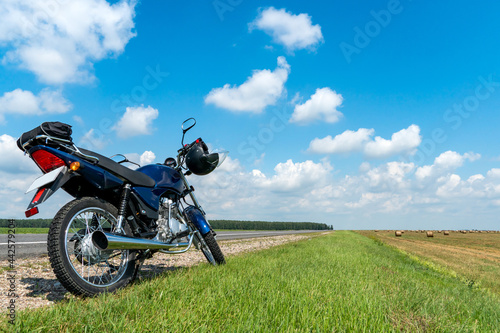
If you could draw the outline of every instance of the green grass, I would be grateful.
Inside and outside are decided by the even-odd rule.
[[[352,232],[336,232],[331,234],[245,255],[228,258],[227,265],[215,268],[205,265],[170,272],[161,277],[139,283],[114,295],[106,295],[93,299],[73,299],[49,308],[21,312],[17,314],[16,328],[23,332],[144,332],[385,332],[424,332],[495,332],[500,330],[500,297],[475,288],[470,288],[455,278],[441,274],[420,264],[392,248]]]
[[[15,233],[18,234],[48,234],[49,228],[15,228]],[[0,228],[0,234],[8,234],[9,230],[9,228]]]

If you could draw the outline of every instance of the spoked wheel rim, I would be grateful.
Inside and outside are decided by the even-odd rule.
[[[78,276],[88,284],[96,287],[105,288],[113,285],[122,278],[126,271],[129,255],[129,250],[111,250],[99,251],[93,244],[91,240],[92,233],[97,230],[109,232],[116,223],[116,218],[111,214],[105,210],[95,207],[83,209],[74,215],[68,224],[64,235],[65,253],[71,267]]]
[[[205,241],[201,235],[201,234],[198,233],[197,236],[200,247],[200,249],[209,263],[214,266],[217,265],[217,264],[213,255],[210,249]]]

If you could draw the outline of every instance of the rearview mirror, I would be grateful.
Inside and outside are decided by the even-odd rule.
[[[189,130],[196,125],[196,120],[193,118],[189,118],[183,122],[181,127],[183,131],[183,133],[185,133]]]

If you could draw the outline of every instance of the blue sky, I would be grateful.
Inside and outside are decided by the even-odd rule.
[[[174,155],[180,144],[180,122],[194,116],[198,123],[188,139],[203,137],[212,147],[230,150],[230,158],[211,175],[191,179],[210,218],[323,222],[340,229],[390,228],[409,229],[499,229],[500,191],[500,153],[497,147],[500,98],[499,54],[500,26],[497,16],[500,6],[497,2],[443,1],[439,3],[411,0],[331,2],[218,0],[191,2],[165,1],[151,2],[89,0],[3,1],[0,5],[0,110],[0,152],[4,157],[0,163],[0,216],[21,218],[32,195],[23,192],[41,172],[15,147],[14,139],[43,122],[56,120],[72,124],[76,143],[106,154],[124,153],[141,163],[163,162],[164,158]],[[70,198],[59,194],[41,207],[40,217],[50,217]]]

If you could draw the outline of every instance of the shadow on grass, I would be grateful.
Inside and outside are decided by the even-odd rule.
[[[25,294],[25,297],[36,298],[41,297],[56,303],[62,302],[76,297],[66,290],[58,280],[53,278],[36,277],[38,278],[23,278],[19,280],[22,284],[26,285],[25,289],[30,292]],[[140,284],[160,276],[167,276],[176,271],[187,268],[187,266],[170,266],[163,264],[143,264],[141,267],[133,284]]]

